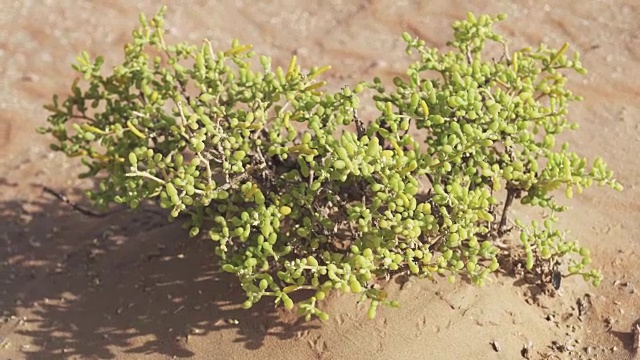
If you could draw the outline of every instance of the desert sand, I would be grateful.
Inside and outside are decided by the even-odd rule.
[[[378,75],[387,81],[408,65],[400,35],[404,31],[420,36],[433,46],[443,47],[451,35],[450,22],[472,13],[505,13],[510,17],[497,27],[518,47],[544,42],[557,48],[567,41],[581,53],[588,75],[574,78],[569,86],[586,99],[571,108],[570,119],[580,123],[580,129],[565,138],[587,157],[603,156],[626,188],[622,194],[594,187],[573,199],[561,225],[592,250],[594,266],[602,269],[606,280],[597,289],[576,278],[565,279],[556,293],[506,273],[496,275],[486,287],[415,280],[388,282],[386,289],[401,302],[401,309],[381,309],[373,322],[366,318],[366,310],[350,296],[334,296],[323,306],[333,315],[327,322],[306,322],[266,301],[248,310],[242,310],[243,293],[232,277],[217,273],[210,243],[188,238],[178,224],[167,225],[164,214],[152,210],[115,212],[103,218],[86,217],[41,190],[46,185],[87,206],[82,194],[92,183],[77,180],[80,163],[48,150],[49,139],[35,133],[35,128],[44,125],[47,114],[42,107],[55,94],[66,94],[75,75],[70,65],[81,50],[106,57],[108,66],[116,64],[141,11],[151,16],[160,6],[154,1],[3,0],[0,9],[0,237],[0,359],[443,359],[634,359],[632,325],[640,316],[640,237],[640,161],[640,4],[635,0],[585,1],[374,1],[168,1],[169,40],[200,42],[204,37],[223,48],[235,37],[274,58],[274,64],[285,65],[294,53],[302,65],[333,65],[326,80],[336,88]]]

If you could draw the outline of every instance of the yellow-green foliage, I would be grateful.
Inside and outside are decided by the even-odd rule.
[[[289,294],[300,289],[312,290],[309,298],[297,304],[300,315],[328,318],[316,305],[332,290],[356,293],[370,300],[369,317],[375,316],[377,305],[398,305],[372,284],[374,279],[402,272],[422,277],[447,276],[451,282],[460,274],[481,285],[499,266],[494,241],[506,232],[506,212],[513,201],[546,209],[550,216],[543,226],[515,223],[525,250],[527,269],[568,255],[569,271],[597,284],[602,279],[598,271],[584,269],[590,263],[589,252],[553,228],[556,214],[565,209],[556,203],[551,192],[562,187],[569,198],[594,182],[622,189],[600,158],[589,167],[586,160],[555,141],[557,134],[577,126],[566,119],[569,102],[580,99],[565,88],[563,69],[585,73],[576,52],[570,58],[566,45],[557,51],[543,46],[509,52],[506,41],[491,28],[496,18],[484,15],[453,23],[454,38],[447,53],[426,46],[424,41],[404,33],[407,53],[415,59],[404,78],[396,78],[388,91],[379,79],[327,93],[318,77],[330,67],[314,67],[304,71],[293,56],[287,69],[273,68],[269,56],[259,56],[260,70],[253,69],[251,46],[233,41],[229,50],[215,50],[207,40],[200,46],[183,43],[171,45],[164,42],[163,9],[149,21],[142,15],[132,42],[125,47],[125,61],[104,76],[101,56],[93,60],[84,52],[73,67],[85,76],[83,82],[74,82],[71,95],[60,103],[57,97],[46,108],[50,111],[49,126],[40,130],[58,140],[51,149],[80,157],[89,170],[81,176],[99,178],[98,188],[89,195],[96,204],[123,203],[134,207],[152,198],[174,218],[186,213],[191,237],[204,234],[211,239],[223,270],[237,275],[247,295],[246,309],[268,295],[289,309],[295,306]],[[374,119],[357,118],[361,94],[371,94],[380,115]],[[497,44],[504,50],[501,58],[482,58],[485,42]],[[343,130],[352,123],[357,131]]]

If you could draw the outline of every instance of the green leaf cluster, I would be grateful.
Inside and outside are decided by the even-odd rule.
[[[287,68],[274,67],[269,56],[256,56],[249,46],[233,41],[227,50],[216,50],[207,40],[200,46],[184,43],[173,45],[165,43],[164,8],[150,20],[141,14],[139,28],[133,32],[133,41],[125,46],[125,60],[104,76],[101,56],[93,60],[84,52],[73,66],[85,79],[74,81],[71,94],[61,102],[56,95],[49,106],[49,125],[40,130],[57,139],[51,149],[79,157],[88,170],[81,176],[96,178],[99,186],[88,194],[98,206],[115,202],[135,208],[151,199],[169,211],[169,221],[183,214],[190,237],[205,234],[212,242],[222,270],[236,275],[247,295],[245,309],[267,296],[291,310],[295,305],[290,293],[306,289],[309,297],[297,303],[298,312],[305,317],[329,318],[317,305],[333,290],[359,294],[370,303],[368,315],[373,318],[379,305],[398,306],[375,284],[378,279],[402,272],[425,278],[445,276],[452,282],[460,275],[481,286],[499,266],[496,241],[508,233],[508,209],[516,201],[545,209],[550,217],[543,225],[517,223],[527,269],[540,263],[570,257],[569,274],[580,274],[597,284],[601,273],[584,268],[591,262],[588,251],[552,227],[557,213],[566,209],[554,200],[554,191],[563,188],[568,199],[594,183],[622,190],[600,158],[591,165],[566,145],[556,146],[556,137],[566,130],[578,127],[566,118],[569,103],[581,99],[565,88],[566,71],[585,72],[576,53],[568,58],[566,44],[557,51],[543,45],[510,52],[507,43],[491,26],[504,17],[472,16],[453,24],[454,38],[447,53],[427,46],[424,41],[405,33],[406,51],[415,61],[408,66],[406,77],[396,77],[389,91],[379,78],[337,91],[322,91],[325,83],[317,78],[330,67],[301,68],[294,55]],[[376,119],[359,119],[358,111],[362,94],[370,94],[380,114]],[[488,44],[498,45],[500,57],[484,58]]]

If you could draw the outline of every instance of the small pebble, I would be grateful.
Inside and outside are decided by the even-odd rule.
[[[492,341],[491,344],[495,352],[499,352],[501,351],[501,347],[499,343],[496,341]]]

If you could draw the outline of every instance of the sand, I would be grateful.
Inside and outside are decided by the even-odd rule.
[[[155,1],[4,1],[0,10],[0,260],[0,359],[9,359],[389,359],[535,359],[630,359],[634,357],[632,324],[640,317],[640,267],[636,258],[640,253],[640,204],[638,151],[640,142],[640,7],[636,1],[339,1],[169,1],[170,39],[198,42],[205,37],[221,48],[234,37],[273,57],[275,64],[285,65],[294,53],[304,65],[330,64],[334,67],[327,79],[335,88],[378,75],[388,80],[407,65],[400,33],[405,30],[424,38],[431,45],[443,47],[451,34],[449,24],[469,12],[508,13],[509,19],[498,27],[517,47],[545,42],[558,48],[566,41],[581,52],[588,76],[572,79],[570,86],[586,100],[571,107],[570,118],[580,123],[581,129],[564,137],[585,156],[603,155],[626,188],[623,194],[595,187],[570,202],[571,207],[561,225],[592,250],[594,265],[602,269],[606,280],[596,289],[576,278],[565,279],[559,292],[550,292],[507,273],[497,275],[482,289],[462,283],[393,280],[384,287],[402,303],[399,309],[381,309],[373,322],[366,318],[366,309],[351,296],[332,296],[323,307],[332,314],[331,320],[306,322],[266,301],[248,310],[241,310],[242,293],[233,278],[216,272],[210,243],[188,239],[179,224],[166,224],[164,215],[150,209],[137,212],[119,211],[102,218],[85,217],[41,190],[49,186],[86,205],[81,192],[92,184],[75,179],[81,169],[76,161],[48,151],[48,139],[36,134],[34,128],[44,125],[47,114],[41,107],[56,93],[66,94],[74,75],[70,65],[80,51],[105,55],[109,66],[122,60],[122,50],[141,10],[151,15],[158,8]]]

